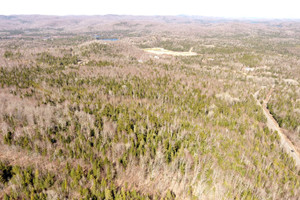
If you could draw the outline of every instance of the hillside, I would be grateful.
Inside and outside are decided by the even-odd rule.
[[[212,18],[169,16],[143,17],[106,15],[108,16],[0,16],[0,199],[238,199],[300,199],[300,168],[291,155],[300,151],[300,22],[288,20],[258,21],[229,20]],[[268,111],[293,148],[293,152],[286,151],[278,132],[271,129],[264,108]],[[172,54],[155,54],[144,49],[162,49]],[[191,56],[181,56],[187,53]]]

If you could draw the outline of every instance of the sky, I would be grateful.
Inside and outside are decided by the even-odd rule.
[[[187,15],[208,16],[234,18],[295,18],[300,19],[300,0],[3,0],[0,7],[0,15],[25,14],[58,15],[103,15],[107,14],[132,15]]]

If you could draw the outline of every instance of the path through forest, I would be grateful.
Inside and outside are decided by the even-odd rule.
[[[282,148],[292,157],[294,158],[295,162],[297,167],[300,168],[300,154],[292,143],[283,132],[276,121],[271,114],[267,107],[267,105],[269,101],[274,90],[274,88],[271,88],[269,92],[263,101],[262,105],[257,98],[259,91],[257,91],[254,95],[254,96],[256,99],[258,104],[262,107],[264,115],[266,116],[267,120],[267,126],[272,130],[277,131],[278,134],[280,138]]]

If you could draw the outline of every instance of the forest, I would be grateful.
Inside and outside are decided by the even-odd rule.
[[[296,21],[262,21],[258,23],[247,21],[221,20],[200,22],[196,19],[182,16],[171,17],[93,16],[81,18],[74,16],[57,17],[49,16],[16,16],[10,19],[0,18],[0,199],[33,199],[208,199],[300,199],[300,166],[282,146],[280,136],[270,126],[261,106],[273,88],[267,107],[274,119],[297,153],[300,149],[300,23]],[[144,51],[145,48],[163,48],[171,51],[182,52],[191,50],[197,54],[192,56],[157,55]],[[96,39],[95,35],[119,39],[111,41]],[[23,20],[31,21],[30,25],[24,25]]]

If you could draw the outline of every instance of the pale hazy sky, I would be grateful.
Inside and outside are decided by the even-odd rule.
[[[2,0],[0,7],[0,15],[23,14],[65,15],[93,15],[116,14],[139,15],[176,15],[180,14],[206,16],[227,17],[244,17],[267,18],[296,18],[300,19],[300,0]]]

